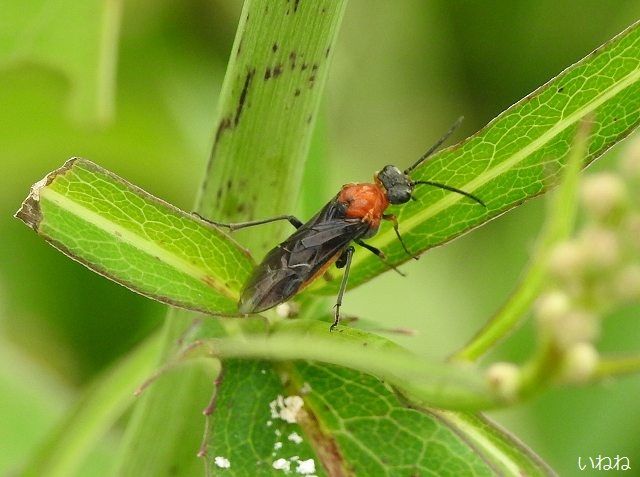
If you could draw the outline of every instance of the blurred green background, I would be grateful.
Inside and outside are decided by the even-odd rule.
[[[165,308],[105,280],[58,253],[12,217],[33,183],[71,156],[85,156],[183,209],[190,209],[206,164],[214,128],[216,101],[242,3],[238,0],[133,1],[3,0],[0,17],[0,163],[4,166],[0,203],[0,472],[18,466],[94,376],[162,324]],[[369,180],[374,170],[387,163],[407,165],[437,139],[459,114],[467,117],[458,138],[474,133],[498,113],[638,19],[637,0],[493,1],[351,0],[334,57],[313,154],[321,159],[313,174],[323,174],[326,190],[314,189],[297,208],[305,218],[328,199],[343,182]],[[415,328],[417,337],[392,337],[426,357],[443,357],[466,341],[506,298],[522,270],[543,219],[544,203],[538,199],[403,267],[409,279],[389,273],[347,294],[344,310],[387,326]],[[586,475],[577,469],[577,456],[626,455],[637,468],[640,448],[640,376],[583,388],[556,389],[513,409],[489,413],[548,461],[562,475]],[[639,308],[628,307],[606,321],[600,350],[638,350],[640,341]],[[534,340],[531,327],[525,327],[493,358],[520,360],[531,350]],[[117,445],[119,430],[115,428],[90,465],[97,475]],[[614,148],[595,168],[611,168],[620,149]],[[114,50],[101,32],[120,38]]]

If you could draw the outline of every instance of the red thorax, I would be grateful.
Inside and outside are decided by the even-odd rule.
[[[382,218],[383,213],[389,205],[385,190],[380,184],[364,183],[357,184],[351,183],[343,186],[338,196],[338,201],[346,205],[346,218],[357,218],[370,224],[373,229],[377,229]]]

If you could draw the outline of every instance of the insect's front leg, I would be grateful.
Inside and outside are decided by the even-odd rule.
[[[392,214],[385,214],[381,217],[384,219],[392,222],[395,233],[407,255],[416,260],[420,259],[418,255],[414,255],[410,252],[406,246],[402,237],[399,231],[398,221],[396,216]]]
[[[344,273],[338,294],[335,306],[334,321],[330,327],[330,331],[333,331],[340,321],[340,308],[347,283],[353,254],[355,250],[353,246],[349,246],[336,261],[336,268],[344,268]]]
[[[239,229],[265,224],[282,220],[286,220],[297,229],[301,227],[304,223],[292,215],[282,215],[266,219],[252,221],[233,223],[226,223],[214,221],[206,218],[196,212],[191,213],[204,221],[215,226],[227,228],[232,232]]]
[[[368,250],[378,257],[381,261],[391,269],[392,269],[402,276],[406,276],[406,274],[393,265],[387,261],[385,254],[379,249],[358,239],[358,240],[354,241],[359,245]]]

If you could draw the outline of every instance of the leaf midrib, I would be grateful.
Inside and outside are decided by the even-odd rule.
[[[83,206],[76,202],[48,187],[45,187],[39,190],[40,201],[47,200],[102,230],[117,237],[124,242],[140,251],[153,257],[158,257],[163,262],[181,272],[204,283],[223,295],[235,301],[239,300],[239,295],[237,291],[230,288],[217,277],[200,268],[150,240],[146,240],[128,229]]]
[[[640,79],[640,69],[636,69],[607,89],[595,98],[556,124],[517,152],[463,185],[456,185],[461,189],[471,193],[495,178],[512,168],[548,143],[569,127],[575,124],[581,119],[601,105]],[[464,198],[459,194],[447,194],[447,195],[402,221],[402,227],[405,234],[409,233],[430,218],[450,207]],[[377,247],[384,248],[396,241],[396,236],[388,230],[376,236],[375,243]],[[362,254],[354,256],[353,262],[354,266],[369,257]]]

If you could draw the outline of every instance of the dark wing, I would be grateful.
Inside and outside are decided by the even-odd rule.
[[[261,263],[253,272],[243,290],[239,305],[240,313],[256,313],[270,308],[289,299],[308,283],[319,275],[338,258],[352,240],[362,237],[369,231],[369,224],[358,219],[345,219],[345,207],[334,198],[315,216],[299,228],[287,239],[269,252]]]

